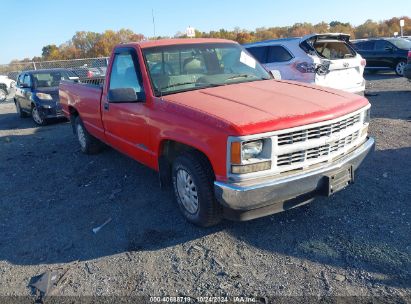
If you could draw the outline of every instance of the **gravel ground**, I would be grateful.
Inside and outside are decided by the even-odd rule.
[[[53,293],[57,295],[104,295],[127,296],[143,295],[160,296],[173,295],[190,296],[211,295],[298,296],[346,296],[399,297],[401,303],[411,300],[411,101],[411,83],[390,74],[368,75],[369,91],[379,95],[368,97],[373,105],[370,132],[377,140],[376,150],[366,161],[356,175],[357,183],[329,199],[318,199],[309,205],[254,221],[238,223],[226,221],[214,228],[202,229],[187,223],[180,214],[170,192],[160,189],[156,173],[109,148],[99,155],[88,156],[81,154],[68,122],[59,122],[38,129],[30,119],[18,119],[12,102],[0,105],[0,295],[30,295],[28,284],[31,277],[49,270],[63,269],[67,272]],[[113,220],[95,235],[91,230],[108,219]]]

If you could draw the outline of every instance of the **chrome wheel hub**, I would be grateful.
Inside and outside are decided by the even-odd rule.
[[[41,118],[39,113],[36,107],[34,107],[32,111],[32,116],[34,121],[38,124],[42,124],[43,122],[42,118]]]
[[[178,194],[181,201],[185,209],[191,214],[195,214],[198,210],[198,195],[196,186],[191,176],[188,172],[183,169],[179,169],[177,173],[177,182],[176,180]]]
[[[396,70],[399,75],[403,75],[405,66],[406,65],[405,62],[401,62],[397,64],[396,69]]]

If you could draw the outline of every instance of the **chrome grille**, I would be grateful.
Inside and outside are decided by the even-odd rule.
[[[321,158],[334,154],[338,154],[340,152],[346,147],[353,143],[353,142],[359,138],[360,133],[361,132],[357,131],[341,139],[335,141],[331,143],[312,148],[291,153],[284,154],[277,156],[277,166],[280,167],[292,165],[305,162],[306,161],[321,160]]]
[[[289,145],[298,142],[302,142],[313,139],[329,136],[342,131],[360,122],[361,118],[361,114],[357,114],[353,116],[334,123],[312,128],[287,133],[278,135],[278,145],[280,146]]]

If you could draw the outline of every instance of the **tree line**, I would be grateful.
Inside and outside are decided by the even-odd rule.
[[[267,27],[258,28],[253,31],[237,28],[230,30],[221,29],[217,31],[203,32],[196,30],[196,38],[219,38],[233,40],[242,44],[271,39],[291,37],[298,37],[313,33],[319,33],[334,32],[350,34],[352,39],[356,39],[372,37],[386,37],[393,36],[395,32],[400,32],[400,18],[405,20],[404,34],[411,35],[411,18],[406,16],[398,18],[394,17],[390,19],[377,22],[372,20],[367,20],[363,24],[356,26],[344,22],[336,21],[329,23],[322,22],[317,24],[305,23],[296,23],[292,26],[278,27]],[[41,56],[19,60],[14,60],[10,63],[37,61],[60,60],[102,57],[109,56],[114,46],[120,43],[135,41],[140,41],[146,39],[162,39],[171,37],[146,37],[142,34],[136,33],[128,29],[122,29],[118,31],[108,30],[102,33],[84,31],[76,32],[74,36],[68,41],[58,46],[54,44],[47,45],[43,47]],[[177,33],[174,37],[186,38],[186,36],[182,33]]]

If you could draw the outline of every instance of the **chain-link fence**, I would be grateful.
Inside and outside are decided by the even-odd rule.
[[[83,59],[63,60],[50,61],[32,62],[25,62],[8,64],[4,65],[0,65],[0,75],[4,75],[11,79],[16,80],[19,74],[23,71],[34,70],[47,69],[51,69],[64,68],[70,70],[80,78],[80,80],[84,80],[96,78],[104,78],[106,71],[108,63],[108,57],[103,57],[101,58],[87,58]]]

